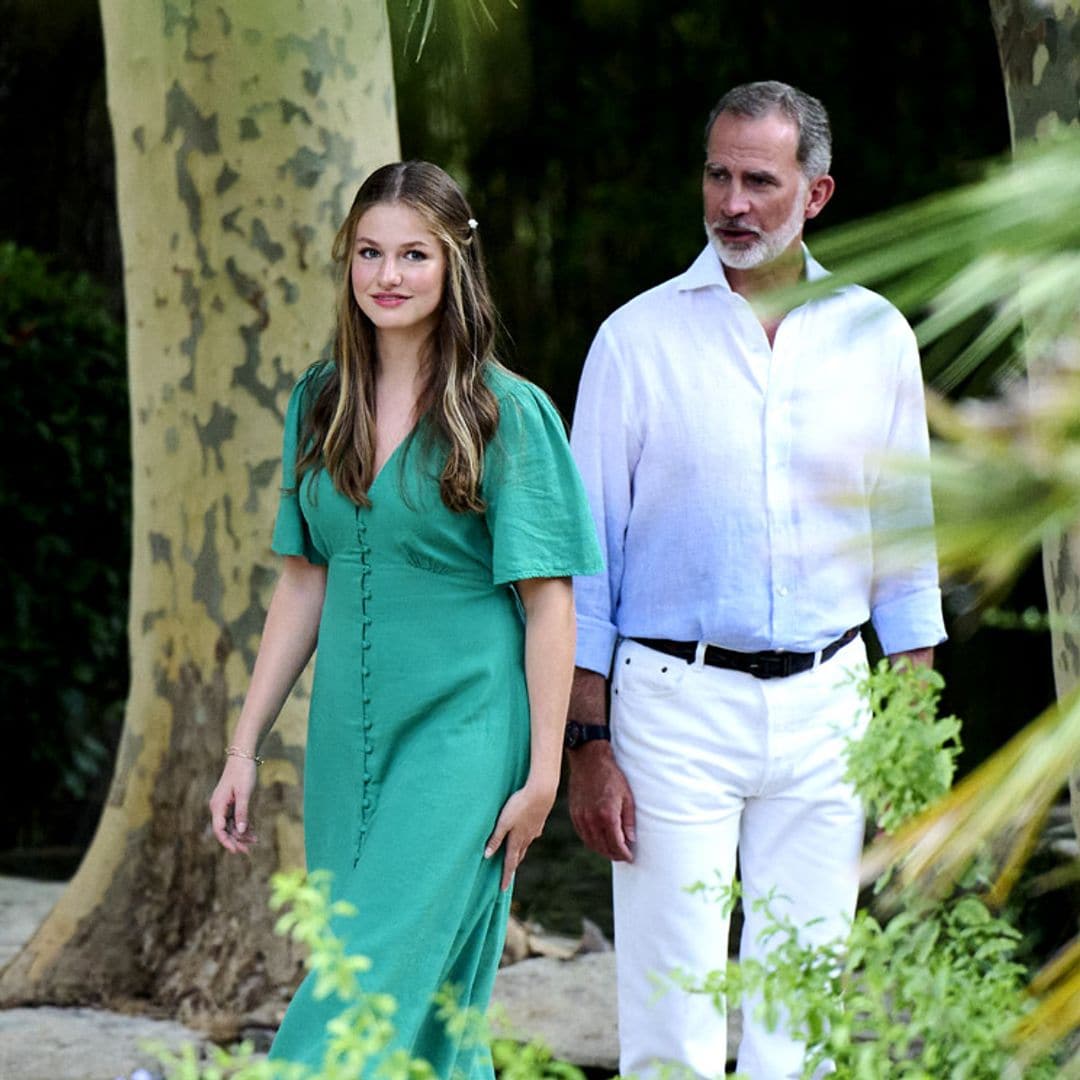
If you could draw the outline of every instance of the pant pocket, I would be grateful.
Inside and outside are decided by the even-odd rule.
[[[685,661],[642,645],[627,638],[620,645],[616,655],[612,683],[613,694],[634,699],[661,698],[674,693],[680,687],[690,666]]]

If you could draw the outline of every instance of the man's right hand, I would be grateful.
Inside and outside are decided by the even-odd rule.
[[[633,796],[625,776],[615,761],[609,742],[596,740],[570,751],[569,807],[573,823],[580,837],[589,848],[614,861],[633,861],[632,845],[635,841],[635,812]]]
[[[588,847],[610,860],[632,862],[635,838],[635,812],[633,796],[627,780],[615,760],[609,741],[594,740],[568,751],[570,767],[569,794],[570,814],[578,834]],[[570,702],[570,718],[587,725],[605,724],[607,707],[606,680],[600,673],[579,667],[575,670]]]

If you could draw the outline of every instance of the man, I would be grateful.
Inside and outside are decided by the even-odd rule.
[[[725,964],[729,921],[723,904],[686,886],[733,882],[738,848],[746,920],[740,955],[762,956],[760,897],[815,942],[842,936],[854,909],[864,817],[844,776],[843,741],[865,724],[865,711],[844,671],[866,661],[857,628],[870,619],[891,659],[927,665],[944,634],[932,541],[897,556],[896,532],[931,523],[929,484],[914,473],[889,470],[889,456],[926,457],[928,445],[919,359],[911,329],[886,300],[852,286],[778,316],[760,315],[752,304],[768,290],[825,274],[801,244],[805,221],[818,215],[833,194],[828,119],[819,101],[782,83],[740,85],[721,99],[707,122],[703,194],[708,245],[685,273],[635,298],[602,324],[585,364],[571,438],[607,557],[608,575],[577,579],[578,665],[567,730],[572,817],[585,843],[612,860],[622,1073],[644,1073],[670,1062],[706,1076],[724,1072],[726,1025],[708,998],[671,989],[658,996],[655,980],[676,968],[700,974]],[[803,1048],[785,1031],[768,1029],[747,1009],[738,1069],[755,1080],[799,1075]],[[610,681],[611,729],[604,725]]]

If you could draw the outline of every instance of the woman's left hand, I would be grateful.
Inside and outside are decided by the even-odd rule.
[[[505,842],[505,849],[501,888],[504,892],[509,886],[516,870],[533,840],[540,836],[554,802],[555,791],[527,783],[512,794],[504,805],[484,850],[484,858],[491,858]]]

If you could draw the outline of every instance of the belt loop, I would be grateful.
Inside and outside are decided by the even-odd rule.
[[[705,654],[707,647],[707,643],[702,640],[697,642],[695,649],[694,666],[703,667]]]
[[[817,650],[814,654],[813,664],[811,670],[816,670],[820,665],[822,661],[822,655],[824,650]]]

